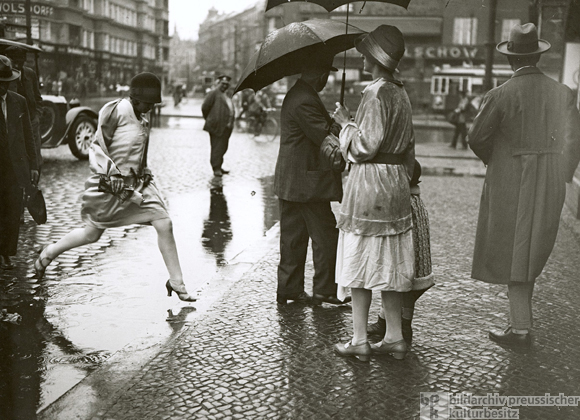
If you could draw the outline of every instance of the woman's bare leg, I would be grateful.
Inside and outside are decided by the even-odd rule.
[[[381,292],[382,303],[382,307],[386,322],[386,333],[383,341],[387,343],[391,343],[402,340],[401,321],[401,294],[397,292],[392,292]],[[354,294],[353,299],[354,301]]]
[[[352,345],[358,345],[367,342],[367,332],[368,314],[372,297],[372,291],[361,288],[351,288],[352,298],[353,329],[353,334]]]
[[[153,221],[152,222],[153,227],[156,229],[158,237],[158,245],[166,266],[169,273],[170,279],[180,281],[184,280],[179,260],[175,239],[173,234],[172,221],[168,218]]]
[[[55,243],[47,246],[43,253],[42,257],[45,258],[54,259],[64,252],[77,247],[93,243],[99,240],[104,230],[88,226],[82,228],[74,229]]]

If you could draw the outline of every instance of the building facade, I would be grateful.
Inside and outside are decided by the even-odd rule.
[[[60,90],[73,83],[79,95],[98,94],[118,85],[127,85],[132,76],[141,71],[150,71],[159,75],[165,81],[167,77],[170,39],[168,32],[168,0],[42,0],[32,2],[30,13],[33,43],[43,49],[38,59],[39,76],[47,89],[54,93],[53,85]],[[25,0],[0,3],[0,14],[5,24],[5,38],[26,42],[26,15]]]

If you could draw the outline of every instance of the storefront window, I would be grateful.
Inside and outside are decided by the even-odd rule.
[[[501,40],[504,41],[508,41],[510,32],[513,27],[520,24],[520,19],[503,19],[502,22],[502,27]]]
[[[478,22],[477,18],[455,18],[454,22],[453,43],[457,45],[476,45],[477,39],[477,26]]]

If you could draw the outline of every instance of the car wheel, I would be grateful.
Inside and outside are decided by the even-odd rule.
[[[96,131],[96,123],[94,119],[86,115],[79,115],[74,122],[69,133],[69,142],[68,140],[69,147],[73,155],[79,159],[84,160],[88,159],[88,154],[90,146],[94,138]]]
[[[39,115],[39,127],[41,139],[41,143],[45,143],[51,140],[55,132],[56,128],[56,124],[59,118],[59,111],[56,105],[48,101],[43,101],[41,111]]]

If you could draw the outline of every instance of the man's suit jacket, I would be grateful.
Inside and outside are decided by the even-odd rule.
[[[317,92],[307,83],[299,79],[286,95],[281,110],[281,136],[279,152],[275,172],[275,193],[280,199],[298,202],[323,201],[340,201],[342,197],[342,189],[341,174],[330,169],[329,165],[325,160],[320,158],[320,145],[330,130],[332,120],[325,108]]]
[[[203,129],[213,135],[220,136],[224,134],[233,127],[234,116],[234,112],[228,105],[226,94],[217,87],[206,96],[202,105],[202,113],[205,120],[205,124]]]
[[[24,92],[23,96],[26,98],[29,110],[29,115],[31,120],[35,118],[41,105],[42,99],[39,88],[38,79],[37,75],[31,68],[24,66],[21,76]],[[23,94],[18,91],[18,86],[19,80],[16,80],[12,82],[11,81],[9,89],[17,93]]]
[[[31,170],[38,170],[36,151],[32,131],[26,99],[22,96],[14,92],[8,91],[6,97],[7,116],[6,121],[8,137],[7,137],[9,152],[9,157],[19,186],[23,188],[29,188],[31,184]]]

